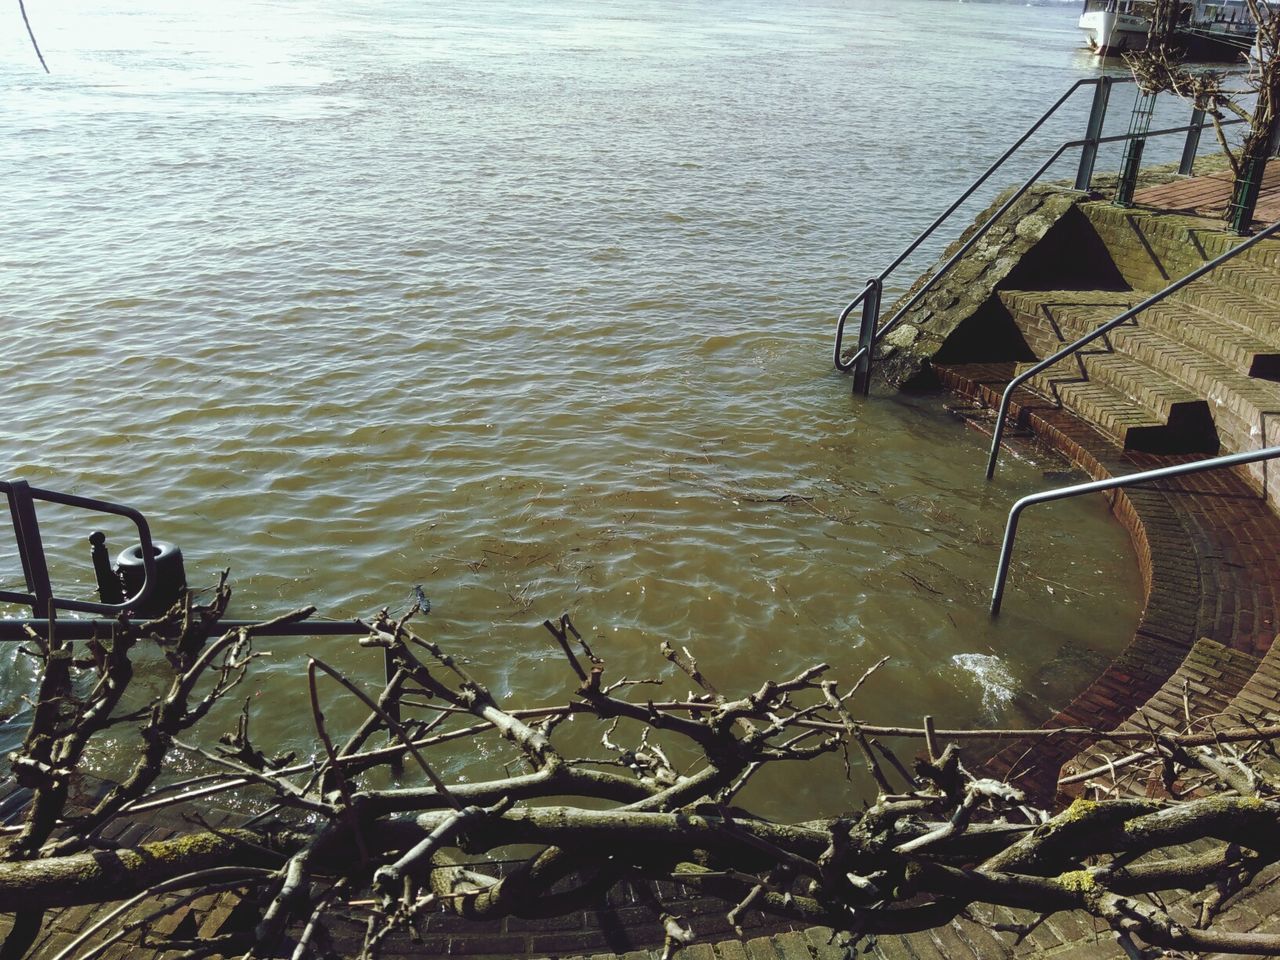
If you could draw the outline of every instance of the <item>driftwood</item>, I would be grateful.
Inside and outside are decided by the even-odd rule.
[[[199,747],[197,726],[217,700],[232,696],[255,658],[253,628],[218,633],[217,622],[231,598],[224,576],[209,605],[185,603],[148,625],[120,621],[114,639],[73,646],[33,635],[26,650],[42,664],[29,735],[9,759],[15,777],[35,791],[22,824],[0,836],[0,904],[17,918],[0,957],[22,957],[55,907],[114,903],[58,955],[89,959],[127,932],[190,956],[326,957],[326,924],[335,912],[365,920],[364,956],[376,956],[390,934],[440,910],[471,918],[554,916],[577,909],[614,885],[627,884],[657,906],[668,955],[697,938],[697,926],[665,909],[654,881],[672,880],[722,900],[732,924],[748,909],[833,928],[852,945],[886,934],[932,929],[962,915],[981,923],[983,904],[1050,913],[1082,910],[1107,924],[1134,957],[1146,949],[1264,953],[1280,952],[1280,935],[1234,933],[1214,925],[1224,906],[1280,855],[1280,798],[1260,765],[1266,745],[1280,729],[1239,724],[1180,732],[1035,731],[1040,737],[1069,736],[1130,743],[1126,766],[1154,765],[1177,777],[1194,769],[1197,786],[1158,798],[1083,799],[1058,812],[1030,808],[1018,789],[968,769],[955,740],[1002,732],[873,726],[855,716],[857,691],[879,664],[846,687],[821,663],[743,694],[719,690],[689,650],[664,644],[661,652],[697,689],[681,698],[646,699],[656,680],[605,680],[605,661],[581,639],[568,617],[544,624],[565,661],[573,698],[560,705],[511,710],[443,648],[383,611],[360,644],[386,653],[394,674],[377,697],[317,658],[303,671],[317,751],[307,763],[267,757],[251,743],[248,707],[219,747]],[[835,750],[870,770],[877,795],[819,820],[784,824],[753,815],[735,802],[744,785],[765,765],[809,760]],[[120,849],[103,837],[110,823],[230,793],[270,800],[270,814],[225,831],[200,826],[164,842]],[[124,722],[139,724],[140,749],[133,769],[89,811],[72,810],[67,789],[93,737]],[[201,941],[167,939],[158,920],[201,895],[232,890],[256,911],[254,922]],[[143,711],[118,713],[136,651],[158,647],[173,674],[168,689]],[[439,773],[442,750],[469,751],[480,737],[504,743],[506,767],[490,778],[453,783]],[[563,754],[556,728],[569,719],[598,724],[600,751],[588,759]],[[334,695],[356,698],[368,713],[357,729],[339,732],[324,718],[323,703]],[[1203,890],[1200,923],[1178,923],[1157,895],[1178,889]],[[166,761],[178,751],[201,761],[209,772],[178,785],[161,782]],[[492,876],[483,855],[506,852],[514,867]],[[993,932],[1020,939],[1036,924],[1015,928],[989,920]],[[1194,840],[1211,841],[1194,857],[1173,849]],[[895,738],[917,753],[900,755],[884,743]],[[396,787],[386,787],[386,771],[403,765]],[[692,767],[669,758],[697,756]]]

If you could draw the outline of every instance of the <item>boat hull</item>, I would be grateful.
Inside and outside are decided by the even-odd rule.
[[[1081,15],[1078,25],[1085,33],[1090,50],[1102,57],[1115,57],[1145,49],[1149,25],[1148,18],[1136,14],[1106,10],[1089,10]],[[1178,32],[1177,38],[1187,60],[1225,62],[1240,60],[1246,55],[1253,38],[1251,34],[1231,31],[1199,28]]]

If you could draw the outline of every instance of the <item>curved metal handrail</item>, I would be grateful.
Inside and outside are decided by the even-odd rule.
[[[87,613],[116,614],[134,609],[145,602],[155,589],[156,575],[153,543],[148,523],[144,515],[130,507],[96,499],[31,487],[23,480],[0,481],[0,494],[9,497],[21,559],[30,594],[0,591],[0,602],[12,602],[31,606],[37,615],[47,612],[41,608],[50,602],[57,609]],[[92,511],[122,516],[134,523],[138,533],[144,573],[143,582],[137,593],[118,604],[113,604],[62,598],[53,595],[40,541],[32,500],[40,500]]]
[[[837,369],[843,372],[852,369],[864,353],[861,349],[847,361],[842,359],[842,350],[845,326],[848,318],[856,307],[862,304],[869,292],[878,284],[880,280],[869,280],[862,290],[845,308],[839,316],[836,333],[834,351],[834,364]]]
[[[1129,320],[1262,241],[1280,232],[1280,220],[1151,296],[1014,377],[1006,387],[1002,395],[993,432],[993,439],[986,470],[986,479],[991,480],[994,474],[1005,423],[1013,392],[1026,381]]]
[[[1227,455],[1205,460],[1154,469],[1124,476],[1078,484],[1029,495],[1018,500],[1010,510],[993,587],[990,611],[993,616],[999,613],[1020,515],[1026,508],[1035,504],[1055,501],[1098,491],[1123,488],[1146,482],[1273,459],[1280,456],[1280,447],[1270,447],[1254,451]]]

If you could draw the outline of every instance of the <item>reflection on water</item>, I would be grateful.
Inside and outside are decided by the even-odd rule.
[[[550,2],[537,5],[309,0],[304,10],[253,0],[194,7],[155,0],[112,11],[71,0],[44,7],[36,25],[55,74],[36,74],[19,36],[0,40],[0,158],[12,173],[0,181],[0,353],[6,365],[5,471],[39,484],[137,505],[184,551],[196,584],[232,566],[239,616],[267,615],[309,601],[336,617],[407,607],[419,583],[436,605],[427,628],[504,694],[540,702],[566,696],[568,676],[536,624],[569,610],[617,676],[658,676],[684,690],[655,651],[661,638],[686,644],[726,691],[824,660],[849,681],[884,654],[893,660],[859,696],[857,714],[887,721],[1034,722],[1062,703],[1132,631],[1140,592],[1127,542],[1099,502],[1060,504],[1025,523],[1004,616],[992,623],[984,609],[1004,511],[1056,463],[1010,463],[994,484],[982,483],[982,441],[929,399],[852,399],[827,360],[832,313],[1063,87],[1094,68],[1077,59],[1073,9],[904,3]],[[379,664],[346,641],[277,640],[250,689],[261,737],[309,750],[294,713],[302,654],[311,650],[374,681]],[[82,517],[42,513],[57,574],[70,592],[90,593]],[[0,718],[19,713],[30,667],[4,652]],[[838,764],[800,789],[802,804],[840,797]],[[1077,136],[1084,102],[1045,135]],[[0,585],[22,580],[8,544]],[[144,663],[139,695],[163,673]]]

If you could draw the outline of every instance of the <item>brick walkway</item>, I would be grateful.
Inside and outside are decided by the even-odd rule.
[[[1220,218],[1224,215],[1231,195],[1233,175],[1229,169],[1215,174],[1185,179],[1139,190],[1134,195],[1134,202],[1140,205],[1153,207],[1163,211],[1189,213],[1207,217]],[[1255,214],[1254,226],[1265,226],[1280,220],[1280,158],[1270,160],[1264,173],[1263,182]]]

